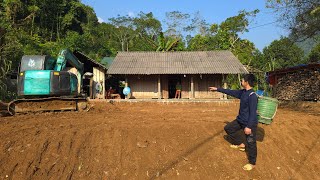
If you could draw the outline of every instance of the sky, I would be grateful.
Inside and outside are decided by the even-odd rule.
[[[249,32],[240,35],[241,38],[249,40],[254,43],[259,50],[261,50],[275,40],[280,38],[282,36],[287,36],[288,32],[283,28],[282,28],[280,23],[276,22],[278,17],[272,10],[265,7],[266,0],[81,0],[84,4],[92,6],[100,22],[108,22],[108,19],[119,15],[123,16],[128,15],[134,17],[140,12],[148,13],[152,12],[155,17],[164,25],[165,16],[166,12],[177,11],[190,14],[191,16],[198,11],[208,24],[220,23],[229,17],[238,15],[239,10],[252,11],[256,9],[260,10],[249,26]]]

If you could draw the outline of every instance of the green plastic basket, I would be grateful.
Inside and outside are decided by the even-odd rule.
[[[279,103],[277,99],[263,96],[258,96],[258,104],[257,108],[258,112],[258,120],[260,123],[267,124],[271,124],[273,119],[275,115],[277,110],[278,104]]]

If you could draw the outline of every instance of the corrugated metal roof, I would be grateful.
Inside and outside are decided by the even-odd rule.
[[[99,67],[105,69],[103,70],[107,70],[107,68],[105,66],[98,62],[90,58],[81,52],[76,50],[76,51],[73,52],[73,53],[79,60],[81,62],[85,64],[88,62],[92,64],[93,67]],[[85,68],[86,70],[86,67]]]
[[[249,72],[246,69],[234,55],[229,51],[194,51],[190,52],[184,51],[182,52],[119,52],[111,65],[108,70],[108,74],[124,74],[122,75],[131,74],[244,74]]]

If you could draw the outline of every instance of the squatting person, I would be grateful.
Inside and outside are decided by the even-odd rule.
[[[240,106],[239,113],[235,120],[227,124],[224,129],[230,138],[234,143],[229,147],[237,149],[241,151],[248,151],[248,157],[249,163],[242,167],[245,170],[251,170],[255,167],[256,163],[257,154],[256,135],[257,127],[258,123],[257,116],[257,107],[258,97],[254,92],[252,88],[254,87],[255,78],[253,74],[245,74],[242,80],[241,84],[244,89],[240,90],[233,90],[213,87],[209,87],[209,90],[221,92],[240,99]],[[246,142],[243,142],[241,138],[238,133],[239,130],[243,130],[246,137]]]

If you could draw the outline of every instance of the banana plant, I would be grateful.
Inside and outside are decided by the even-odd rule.
[[[161,32],[158,39],[159,43],[159,45],[156,51],[159,52],[163,52],[174,51],[174,48],[178,45],[179,41],[179,39],[175,38],[171,39],[167,39],[165,38],[163,33]]]

